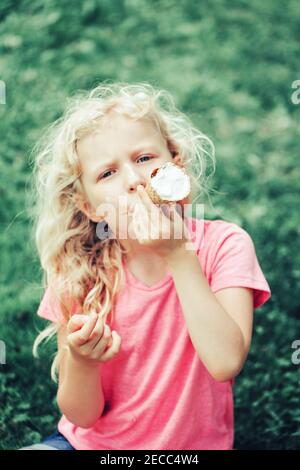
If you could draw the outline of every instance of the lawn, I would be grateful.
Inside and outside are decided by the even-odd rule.
[[[179,109],[186,113],[198,127],[212,139],[216,148],[217,168],[211,182],[213,191],[205,203],[205,218],[235,222],[248,231],[254,241],[259,262],[272,290],[272,299],[255,312],[253,341],[247,363],[235,383],[235,449],[297,449],[300,442],[300,418],[299,395],[300,366],[292,363],[292,344],[299,330],[299,301],[300,257],[299,242],[300,228],[299,205],[299,129],[300,105],[292,101],[293,82],[300,79],[299,57],[300,15],[299,1],[259,0],[246,1],[204,0],[195,3],[190,0],[75,0],[71,3],[66,0],[2,0],[0,7],[0,78],[6,85],[6,102],[0,105],[1,276],[0,293],[0,338],[6,345],[6,363],[0,365],[1,408],[0,413],[0,449],[14,449],[32,443],[53,432],[60,415],[55,399],[56,386],[50,379],[51,358],[55,351],[55,342],[49,343],[41,349],[41,359],[34,359],[31,352],[33,340],[46,322],[35,315],[41,296],[41,270],[31,230],[28,202],[28,192],[31,173],[30,152],[47,125],[61,115],[66,98],[78,90],[91,88],[103,80],[136,82],[147,81],[171,92]]]

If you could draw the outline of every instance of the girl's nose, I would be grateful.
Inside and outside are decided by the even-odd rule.
[[[129,186],[129,192],[137,192],[137,187],[139,184],[145,187],[146,187],[146,183],[143,180],[139,179],[138,181],[133,184]]]
[[[126,186],[127,192],[133,192],[137,191],[137,186],[140,184],[144,186],[145,188],[146,184],[146,180],[144,176],[140,174],[140,172],[136,170],[136,169],[129,166],[127,166],[125,170],[125,176]]]

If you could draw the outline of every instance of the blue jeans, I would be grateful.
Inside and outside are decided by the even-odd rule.
[[[57,430],[54,433],[44,439],[44,440],[37,444],[35,444],[18,449],[21,450],[76,450],[62,434]]]
[[[76,450],[62,434],[57,430],[57,431],[43,440],[42,443],[49,445],[57,449],[64,450]]]

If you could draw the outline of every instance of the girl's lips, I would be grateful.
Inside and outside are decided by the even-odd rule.
[[[135,205],[128,205],[128,206],[124,208],[124,212],[123,210],[122,213],[127,214],[132,214],[134,210]]]
[[[123,206],[122,211],[122,213],[127,214],[125,213],[132,214],[134,212],[136,205],[139,201],[135,200],[137,201],[127,201],[127,203]]]

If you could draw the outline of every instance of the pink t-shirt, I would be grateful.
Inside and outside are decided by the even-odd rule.
[[[58,424],[58,429],[77,450],[173,450],[232,449],[234,438],[233,380],[218,382],[212,377],[198,356],[191,342],[173,280],[170,272],[161,280],[150,287],[135,278],[124,263],[127,282],[116,303],[112,328],[118,332],[122,339],[120,352],[111,360],[99,365],[105,400],[104,412],[95,425],[88,429],[75,426],[63,414]],[[187,222],[201,267],[213,292],[229,287],[252,287],[254,294],[254,310],[264,304],[271,297],[271,291],[258,262],[253,242],[248,233],[236,224],[220,220],[207,220],[188,217]],[[60,317],[60,313],[51,301],[49,287],[45,293],[37,312],[39,316],[55,321]]]

